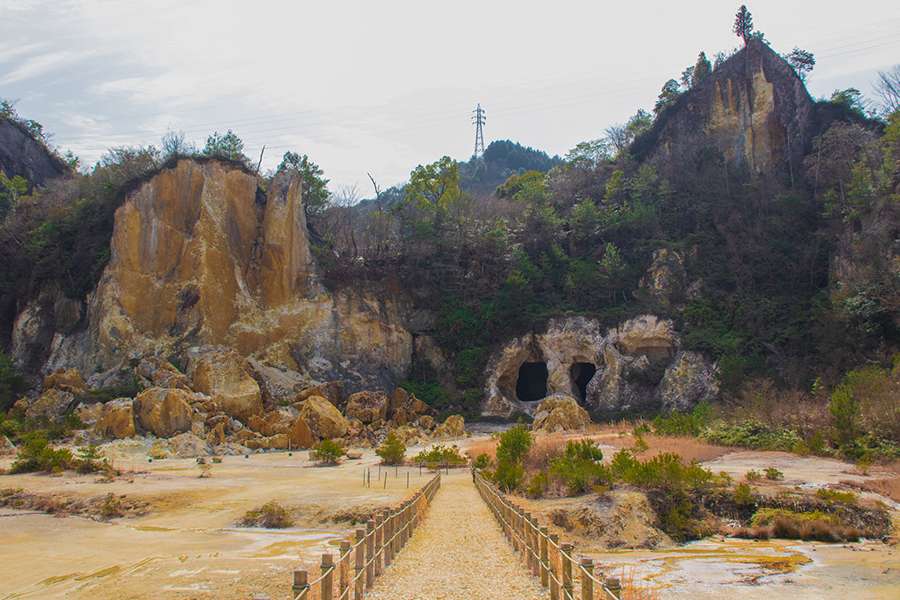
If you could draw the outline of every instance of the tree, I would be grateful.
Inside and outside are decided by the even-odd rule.
[[[190,156],[197,153],[196,147],[193,144],[186,141],[185,135],[182,131],[170,131],[165,134],[161,140],[161,148],[162,160],[165,161],[173,157]]]
[[[446,156],[431,164],[417,167],[410,175],[410,180],[405,189],[405,200],[407,204],[432,210],[439,209],[446,209],[460,198],[462,193],[459,183],[459,166],[451,157]]]
[[[691,87],[696,87],[709,76],[712,71],[712,66],[704,51],[700,51],[698,58],[691,75]]]
[[[324,172],[316,163],[312,162],[306,154],[300,156],[297,152],[288,151],[283,156],[282,160],[277,169],[279,171],[286,169],[295,169],[301,175],[301,186],[302,198],[307,215],[319,215],[326,209],[331,194],[327,187],[330,180],[323,177]]]
[[[382,463],[386,465],[398,465],[402,464],[406,452],[406,448],[402,440],[397,435],[392,429],[389,433],[382,444],[376,449],[376,454],[382,459]]]
[[[575,166],[585,168],[594,168],[602,162],[610,159],[610,143],[605,139],[596,139],[579,143],[571,150],[566,155],[565,160],[569,163]]]
[[[751,14],[745,5],[741,5],[735,17],[733,28],[733,32],[744,41],[745,47],[753,35],[753,23]]]
[[[841,90],[835,90],[830,99],[832,103],[840,106],[862,118],[866,118],[867,113],[870,109],[870,105],[859,90],[855,88],[848,88]]]
[[[673,104],[681,94],[679,82],[673,79],[670,79],[664,84],[653,111],[658,115],[665,109]]]
[[[807,76],[814,68],[816,61],[814,56],[811,52],[795,47],[789,54],[785,56],[785,60],[792,66],[801,80],[805,82]]]
[[[216,131],[208,137],[202,153],[207,156],[247,163],[249,159],[243,154],[244,143],[230,128],[224,135]]]
[[[900,110],[900,65],[896,65],[889,71],[883,71],[879,72],[875,85],[876,92],[881,99],[883,112],[888,115]]]
[[[692,65],[684,69],[681,75],[680,82],[681,86],[684,90],[688,90],[691,88],[693,80],[693,75],[695,67],[696,66]]]
[[[18,175],[8,179],[5,174],[0,169],[0,223],[6,218],[6,215],[14,211],[20,197],[26,194],[28,190],[28,181],[24,178]]]

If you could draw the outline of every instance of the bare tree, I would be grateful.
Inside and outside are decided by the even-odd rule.
[[[885,113],[890,114],[900,109],[900,65],[895,65],[891,70],[879,72],[878,77],[875,83],[875,90],[881,100]]]

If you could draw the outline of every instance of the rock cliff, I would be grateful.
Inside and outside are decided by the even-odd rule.
[[[331,293],[319,284],[309,242],[298,177],[282,172],[261,192],[257,176],[222,162],[184,159],[154,175],[131,191],[116,212],[110,247],[110,259],[95,290],[82,305],[70,307],[53,294],[35,300],[20,312],[13,327],[12,354],[22,366],[43,365],[44,370],[75,366],[87,374],[114,368],[125,359],[156,355],[184,361],[190,348],[207,345],[231,347],[241,355],[299,373],[309,380],[345,380],[349,390],[388,386],[404,376],[411,362],[413,337],[407,325],[408,304],[401,296],[360,289]]]
[[[45,145],[34,138],[23,125],[11,119],[0,117],[0,170],[8,177],[20,176],[29,181],[31,185],[44,185],[51,179],[62,175],[68,172],[68,168],[62,161],[49,151]]]

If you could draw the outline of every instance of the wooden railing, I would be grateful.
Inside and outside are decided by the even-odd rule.
[[[560,542],[557,535],[549,533],[548,528],[540,526],[535,518],[507,498],[478,472],[473,470],[473,480],[481,496],[499,523],[514,550],[520,554],[526,567],[535,578],[539,578],[542,586],[549,589],[551,600],[621,600],[621,585],[617,578],[604,578],[595,574],[593,561],[589,558],[574,559],[574,545]],[[576,574],[579,587],[580,597],[575,592]]]
[[[439,473],[397,509],[379,512],[367,521],[365,529],[355,529],[355,540],[341,542],[337,562],[331,552],[322,555],[320,573],[314,580],[309,581],[309,571],[297,569],[293,573],[292,599],[300,600],[362,600],[367,590],[371,589],[375,580],[395,559],[400,550],[404,547],[421,521],[441,483],[441,477]]]

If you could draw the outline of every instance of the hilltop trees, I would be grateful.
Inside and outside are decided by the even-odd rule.
[[[753,22],[751,14],[745,5],[741,5],[735,17],[733,28],[733,32],[742,39],[745,45],[746,45],[753,36]]]
[[[282,156],[284,157],[276,170],[289,169],[296,169],[300,174],[302,181],[302,197],[307,215],[320,215],[326,208],[331,195],[327,187],[329,182],[324,176],[324,172],[316,163],[312,162],[306,154],[301,155],[295,152],[289,151]]]
[[[815,57],[811,52],[795,47],[785,58],[788,63],[792,66],[801,80],[805,82],[807,76],[813,69],[816,63]]]
[[[202,151],[202,155],[246,163],[250,160],[243,154],[244,144],[239,136],[229,129],[225,134],[221,134],[217,131],[208,136],[205,147]]]

